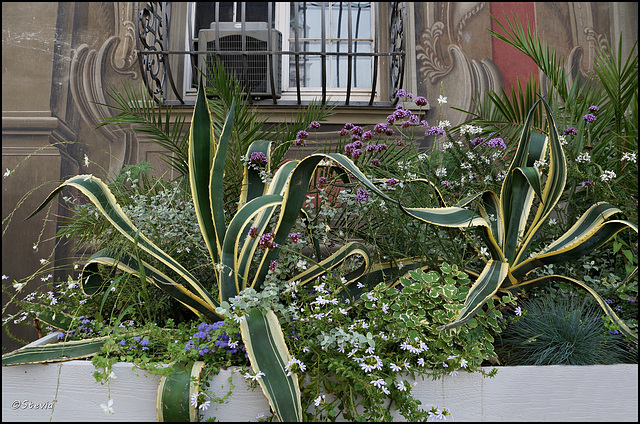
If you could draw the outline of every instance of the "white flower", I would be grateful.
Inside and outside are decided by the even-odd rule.
[[[560,142],[561,145],[563,146],[568,144],[567,139],[566,141],[566,136],[562,135],[559,135],[558,138]]]
[[[517,316],[521,316],[522,314],[522,310],[520,306],[519,306],[515,308],[514,312]]]
[[[442,121],[441,120],[438,124],[438,128],[443,129],[445,129],[451,126],[450,121],[446,120]]]
[[[440,167],[436,170],[435,174],[437,177],[442,178],[446,176],[447,174],[447,169],[443,167]]]
[[[548,165],[548,164],[545,159],[540,159],[542,160],[538,160],[534,161],[534,167],[539,170],[540,168]]]
[[[87,155],[85,153],[84,158],[84,163],[85,167],[88,167],[89,165],[89,159]]]
[[[379,379],[370,381],[370,383],[379,388],[381,388],[387,384],[384,379],[380,378]]]
[[[12,172],[7,168],[4,174],[2,175],[5,177],[6,177],[10,176]]]
[[[199,406],[199,409],[202,410],[207,410],[210,404],[210,402],[211,401],[207,400]]]
[[[557,220],[555,218],[551,218],[549,221],[549,225],[555,225],[557,224]]]
[[[390,363],[390,369],[391,367],[392,371],[397,372],[402,370],[402,368],[393,363]]]
[[[306,365],[302,362],[294,357],[292,357],[288,362],[285,368],[287,372],[287,376],[289,376],[292,374],[291,370],[291,366],[294,364],[298,364],[300,371],[303,372],[306,370]]]
[[[100,404],[100,405],[105,413],[106,414],[114,414],[114,411],[112,407],[113,403],[113,399],[109,399],[106,405],[104,404]]]
[[[460,367],[465,368],[468,366],[468,362],[464,359],[461,359],[460,363]]]
[[[26,284],[27,283],[21,283],[15,282],[14,281],[13,286],[16,291],[20,291]]]
[[[5,280],[9,278],[8,276],[3,274],[2,276],[2,280]]]
[[[441,95],[440,95],[438,99],[437,100],[438,103],[441,104],[446,104],[447,102],[447,97],[445,97]]]
[[[624,161],[629,161],[635,163],[637,163],[637,153],[635,152],[631,153],[627,152],[625,152],[622,157],[621,160]]]
[[[605,170],[603,174],[600,177],[601,181],[606,182],[610,181],[615,178],[616,178],[616,176],[615,172],[609,170]]]
[[[591,158],[589,153],[587,152],[585,152],[581,154],[576,158],[576,162],[581,163],[586,163],[591,161]]]
[[[244,319],[245,321],[245,317],[244,315],[240,316],[234,315],[233,318],[237,323],[239,323],[243,321]]]
[[[261,371],[260,370],[257,374],[253,375],[249,373],[248,372],[244,374],[244,378],[246,379],[250,379],[254,381],[257,381],[265,375],[265,373]]]
[[[314,403],[316,407],[320,405],[320,403],[324,403],[325,395],[319,395],[314,401]]]
[[[193,393],[191,396],[191,405],[195,407],[196,405],[197,407],[198,399],[198,395],[197,393]]]
[[[486,247],[482,247],[480,250],[480,254],[484,256],[489,256],[489,252],[487,248]]]

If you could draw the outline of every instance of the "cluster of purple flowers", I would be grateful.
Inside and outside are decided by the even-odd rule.
[[[130,344],[128,348],[130,350],[135,350],[139,347],[141,347],[141,350],[148,350],[149,348],[148,346],[150,342],[150,340],[145,337],[146,338],[143,338],[139,336],[134,336],[133,339],[133,343]],[[116,343],[122,346],[126,346],[127,344],[126,340],[124,339],[123,339]]]
[[[84,337],[92,335],[95,333],[94,322],[87,316],[81,316],[77,318],[81,321],[77,328],[73,330],[69,330],[65,332],[58,333],[57,340],[59,341],[67,337],[71,337],[75,335],[80,337]],[[98,330],[98,335],[100,332]]]
[[[210,347],[207,342],[212,341],[212,332],[215,332],[224,326],[224,321],[219,321],[212,324],[202,323],[198,326],[198,330],[185,345],[185,350],[197,349],[200,356],[204,356],[205,354],[217,352],[218,348],[226,349],[226,353],[234,354],[240,352],[244,352],[246,358],[247,356],[245,346],[240,341],[240,334],[236,333],[236,340],[231,340],[230,336],[224,331],[216,337],[216,340],[214,344],[215,347]]]
[[[250,163],[252,164],[263,165],[267,163],[267,158],[264,152],[252,152],[250,158]]]
[[[298,232],[293,232],[288,235],[289,240],[294,243],[298,243],[300,237],[300,233]]]
[[[307,130],[302,130],[297,133],[295,142],[293,143],[297,146],[306,146],[306,141],[304,141],[308,138],[309,134]],[[313,121],[308,125],[308,130],[313,130],[318,129],[322,126],[321,125],[318,121]]]
[[[274,250],[277,246],[277,242],[276,244],[273,240],[274,236],[274,232],[264,233],[261,237],[260,235],[259,245],[262,250]]]
[[[365,190],[361,188],[358,188],[355,200],[360,202],[364,202],[368,200],[369,196],[369,193]]]
[[[485,143],[486,146],[498,148],[502,150],[506,150],[507,146],[503,139],[498,137],[491,139]]]

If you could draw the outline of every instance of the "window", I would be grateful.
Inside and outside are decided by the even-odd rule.
[[[403,10],[399,3],[357,2],[215,2],[161,3],[147,2],[139,14],[139,53],[143,78],[150,90],[165,101],[191,102],[195,97],[194,79],[197,75],[195,67],[202,68],[205,61],[214,57],[223,58],[227,69],[232,68],[238,78],[246,84],[256,102],[271,101],[278,104],[300,103],[320,98],[324,101],[342,101],[346,104],[389,102],[395,92],[398,76],[403,74],[404,43],[396,43],[389,28],[402,28]],[[390,22],[386,26],[377,22]]]

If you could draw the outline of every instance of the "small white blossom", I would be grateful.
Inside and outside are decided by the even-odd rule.
[[[605,170],[603,174],[600,177],[601,181],[606,182],[608,182],[616,178],[616,173],[612,171],[608,170]]]
[[[314,401],[315,406],[319,406],[322,403],[324,403],[325,397],[325,395],[319,395]]]
[[[576,158],[576,162],[581,163],[586,163],[591,161],[591,158],[589,153],[587,152],[585,152],[581,154]]]
[[[89,159],[87,155],[85,153],[84,158],[84,163],[85,167],[88,167],[89,165]]]
[[[260,370],[257,374],[253,375],[249,373],[248,372],[244,374],[244,378],[246,379],[250,379],[254,381],[257,381],[265,375],[265,373],[261,371]]]
[[[438,99],[437,100],[438,103],[441,104],[446,104],[447,102],[447,97],[445,97],[441,95],[440,95]]]
[[[106,405],[104,404],[100,404],[100,405],[105,413],[106,414],[114,414],[114,411],[112,407],[114,401],[112,400],[114,399],[109,399]]]
[[[11,175],[12,171],[7,168],[4,174],[2,175],[5,177],[7,177]]]
[[[635,152],[631,153],[629,152],[625,152],[622,157],[621,160],[623,161],[627,161],[635,163],[637,163],[637,153]]]
[[[514,311],[515,315],[520,316],[522,315],[522,310],[520,306],[516,307]]]

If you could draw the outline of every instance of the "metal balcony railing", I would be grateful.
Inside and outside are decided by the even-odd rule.
[[[143,82],[155,100],[161,104],[166,104],[168,99],[168,90],[172,90],[173,96],[182,104],[186,103],[174,77],[176,70],[172,70],[169,58],[173,55],[189,55],[194,69],[198,62],[197,55],[241,54],[243,61],[243,72],[246,78],[248,71],[248,57],[252,55],[267,55],[270,69],[268,85],[272,96],[266,101],[281,104],[276,95],[273,57],[277,55],[288,55],[295,65],[295,72],[297,104],[302,105],[300,75],[300,64],[301,56],[321,56],[322,104],[327,102],[327,57],[332,56],[347,57],[347,78],[344,105],[350,105],[352,94],[354,59],[361,56],[370,57],[373,63],[371,88],[368,104],[374,106],[387,106],[397,101],[395,94],[402,87],[405,61],[405,2],[376,3],[372,11],[375,15],[375,29],[372,52],[358,52],[352,48],[353,38],[351,23],[352,6],[350,2],[346,3],[349,27],[347,36],[349,51],[327,51],[327,43],[324,28],[324,19],[326,3],[314,3],[321,8],[322,24],[321,51],[302,51],[299,30],[296,31],[292,49],[284,51],[273,46],[271,34],[274,18],[270,1],[267,10],[266,22],[269,33],[267,50],[255,51],[247,49],[245,26],[245,13],[241,13],[242,42],[241,49],[233,51],[219,50],[219,42],[214,50],[203,50],[200,45],[197,50],[169,50],[172,25],[172,2],[136,3],[137,29],[136,33],[137,53]],[[389,99],[376,99],[378,75],[388,75]],[[382,5],[388,5],[388,26],[380,24],[378,8]],[[380,57],[388,57],[388,73],[381,73]],[[381,37],[385,37],[386,51],[380,51]],[[299,28],[297,12],[293,17],[294,28]],[[215,9],[216,23],[219,15],[217,2]]]

